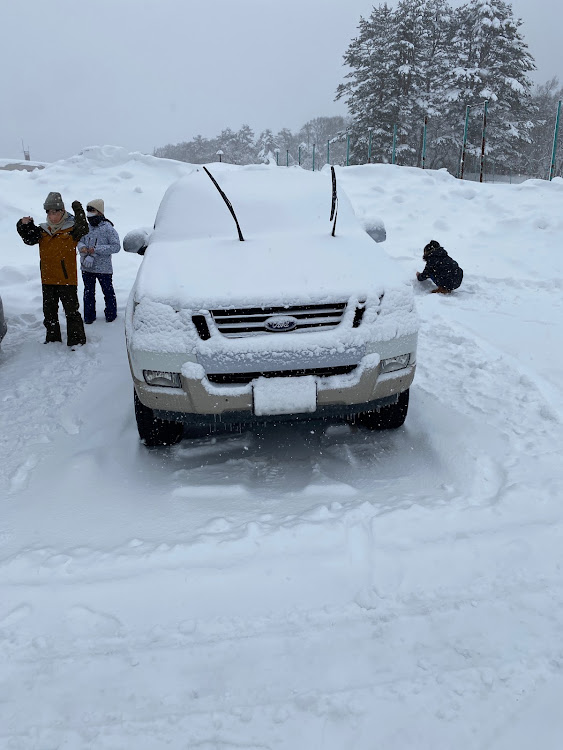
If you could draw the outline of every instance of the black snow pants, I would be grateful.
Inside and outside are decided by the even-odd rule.
[[[79,309],[79,304],[77,292],[77,286],[69,285],[47,285],[42,285],[43,301],[44,325],[46,329],[46,336],[45,343],[62,341],[58,314],[59,302],[61,302],[66,316],[67,326],[67,346],[74,346],[86,343],[86,339],[83,321]]]

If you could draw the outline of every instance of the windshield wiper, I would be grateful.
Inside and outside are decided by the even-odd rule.
[[[204,165],[203,169],[210,178],[223,198],[233,217],[237,228],[239,239],[241,242],[245,240],[244,239],[234,210],[232,205],[226,195],[221,188],[215,179],[209,171]]]
[[[335,231],[337,216],[338,203],[337,190],[335,169],[334,166],[331,166],[332,182],[332,205],[331,210],[330,221],[334,220],[331,236],[335,237]]]

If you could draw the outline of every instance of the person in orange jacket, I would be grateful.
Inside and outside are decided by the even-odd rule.
[[[77,290],[77,272],[76,249],[78,241],[90,231],[82,204],[78,201],[73,201],[72,206],[75,216],[66,211],[60,192],[50,192],[44,203],[47,221],[37,226],[31,216],[22,217],[17,224],[17,230],[26,245],[39,244],[39,248],[43,301],[44,325],[46,329],[45,343],[62,341],[58,314],[59,300],[62,304],[65,312],[67,325],[67,346],[74,347],[86,343],[84,325],[79,309]]]

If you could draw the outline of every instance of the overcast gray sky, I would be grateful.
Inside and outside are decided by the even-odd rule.
[[[21,138],[30,149],[32,159],[49,161],[78,153],[84,146],[110,144],[151,153],[153,147],[191,139],[194,135],[215,136],[225,127],[236,129],[246,122],[257,132],[269,126],[275,131],[287,126],[294,131],[312,117],[347,113],[343,102],[333,102],[335,89],[343,76],[342,56],[356,31],[360,15],[368,16],[374,3],[367,0],[284,0],[283,4],[260,0],[93,0],[59,0],[53,3],[36,0],[5,0],[1,11],[2,31],[0,44],[2,120],[0,128],[0,158],[21,157]],[[533,78],[540,83],[556,75],[563,81],[563,58],[560,39],[563,26],[563,0],[512,0],[515,15],[524,20],[523,33],[539,69]]]

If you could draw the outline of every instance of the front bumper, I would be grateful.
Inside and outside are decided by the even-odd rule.
[[[181,375],[182,388],[151,387],[134,376],[134,383],[137,394],[142,403],[155,411],[158,417],[187,423],[248,422],[305,418],[310,419],[350,415],[364,411],[376,409],[396,401],[399,394],[410,387],[415,373],[415,364],[391,373],[382,373],[379,355],[367,355],[354,371],[348,374],[325,377],[316,377],[316,409],[307,413],[285,414],[271,414],[266,417],[256,415],[254,407],[254,390],[252,382],[244,385],[220,385],[210,382],[201,368],[190,376],[189,367]]]

